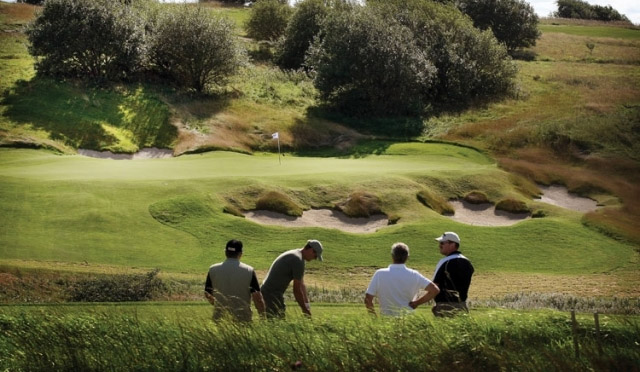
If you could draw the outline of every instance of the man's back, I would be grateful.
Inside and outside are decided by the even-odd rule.
[[[242,263],[237,259],[229,258],[223,262],[211,266],[209,270],[209,275],[213,288],[213,295],[217,304],[214,313],[214,318],[218,319],[227,311],[234,315],[240,320],[251,320],[252,313],[250,308],[251,292],[251,282],[254,271],[252,267]]]
[[[300,280],[304,277],[305,263],[300,250],[295,249],[284,252],[275,260],[270,268],[261,288],[262,294],[281,294],[285,292],[290,282],[294,279]]]
[[[368,288],[366,293],[378,297],[380,304],[381,313],[387,315],[397,315],[405,311],[412,311],[409,302],[412,301],[417,294],[432,282],[415,270],[407,268],[405,264],[392,264],[387,268],[378,270],[374,275]]]

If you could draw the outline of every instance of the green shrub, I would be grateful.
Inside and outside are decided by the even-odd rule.
[[[426,54],[416,45],[413,33],[393,19],[366,7],[360,7],[348,12],[335,13],[328,17],[324,23],[321,35],[310,48],[306,63],[315,73],[314,84],[320,93],[323,101],[339,112],[357,116],[382,116],[421,115],[423,108],[423,94],[425,87],[429,87],[434,79],[436,71]]]
[[[500,200],[496,205],[495,209],[513,213],[529,213],[530,209],[527,204],[522,201],[509,198],[505,198],[507,199]]]
[[[156,24],[151,42],[151,56],[156,68],[164,75],[170,77],[178,86],[194,90],[200,93],[214,85],[222,85],[228,77],[234,73],[243,62],[243,53],[233,35],[233,23],[223,18],[212,16],[205,8],[181,5],[172,8],[160,15]]]
[[[445,200],[440,196],[433,193],[430,190],[424,189],[418,192],[416,196],[419,201],[424,205],[440,214],[445,215],[451,215],[455,213],[454,208]]]
[[[369,217],[378,214],[383,214],[380,206],[381,202],[379,198],[375,195],[364,191],[356,191],[349,196],[346,201],[336,204],[335,208],[341,211],[346,215],[350,217]]]
[[[151,300],[153,296],[165,290],[165,284],[157,276],[159,269],[157,269],[145,274],[112,275],[80,280],[70,287],[68,295],[70,301],[79,302],[109,302],[142,301]]]
[[[252,8],[249,18],[245,24],[245,28],[248,36],[257,40],[275,40],[284,35],[287,23],[293,11],[286,3],[282,3],[277,0],[258,0]]]
[[[498,40],[506,45],[509,51],[513,51],[519,48],[524,48],[534,46],[541,33],[537,29],[538,21],[538,17],[530,4],[522,0],[461,0],[456,3],[461,11],[470,17],[474,21],[474,26],[482,30],[490,29]]]
[[[434,110],[463,108],[475,102],[492,100],[513,92],[516,69],[504,46],[499,43],[490,31],[480,32],[456,7],[418,0],[371,0],[366,7],[356,7],[349,11],[330,13],[323,24],[321,32],[310,48],[305,62],[315,74],[314,83],[320,94],[321,101],[333,111],[352,116],[399,117],[406,116],[417,117]]]
[[[531,216],[533,218],[543,218],[547,216],[548,214],[548,212],[542,209],[538,209],[534,211]]]
[[[280,67],[287,69],[297,69],[302,67],[306,53],[314,38],[320,32],[320,25],[329,12],[329,9],[325,0],[305,0],[296,4],[295,10],[288,23],[284,33],[284,37],[278,46],[276,62]]]
[[[46,75],[83,78],[97,80],[115,80],[129,77],[143,67],[146,56],[144,21],[133,9],[120,1],[100,0],[47,0],[39,15],[28,27],[26,32],[30,42],[29,51],[37,60],[35,66],[38,72]]]
[[[287,195],[276,191],[270,191],[260,197],[256,203],[256,209],[276,212],[292,216],[298,217],[302,216],[303,210],[300,206]]]

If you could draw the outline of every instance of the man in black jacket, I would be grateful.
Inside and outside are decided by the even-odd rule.
[[[440,288],[440,292],[435,298],[436,305],[431,309],[435,316],[444,316],[453,314],[460,310],[468,312],[466,303],[468,291],[474,271],[474,269],[469,259],[462,255],[459,250],[460,244],[460,237],[454,232],[445,232],[443,235],[435,239],[439,244],[440,253],[445,256],[439,261],[434,274],[433,282]]]

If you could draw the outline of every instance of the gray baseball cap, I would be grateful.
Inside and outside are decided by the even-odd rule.
[[[323,247],[319,240],[308,240],[306,245],[312,248],[315,252],[319,261],[323,261],[322,255],[323,249]]]

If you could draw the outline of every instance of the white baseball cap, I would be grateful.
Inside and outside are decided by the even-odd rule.
[[[458,235],[454,232],[445,232],[439,237],[434,239],[439,242],[447,241],[451,241],[460,244],[460,239]]]

